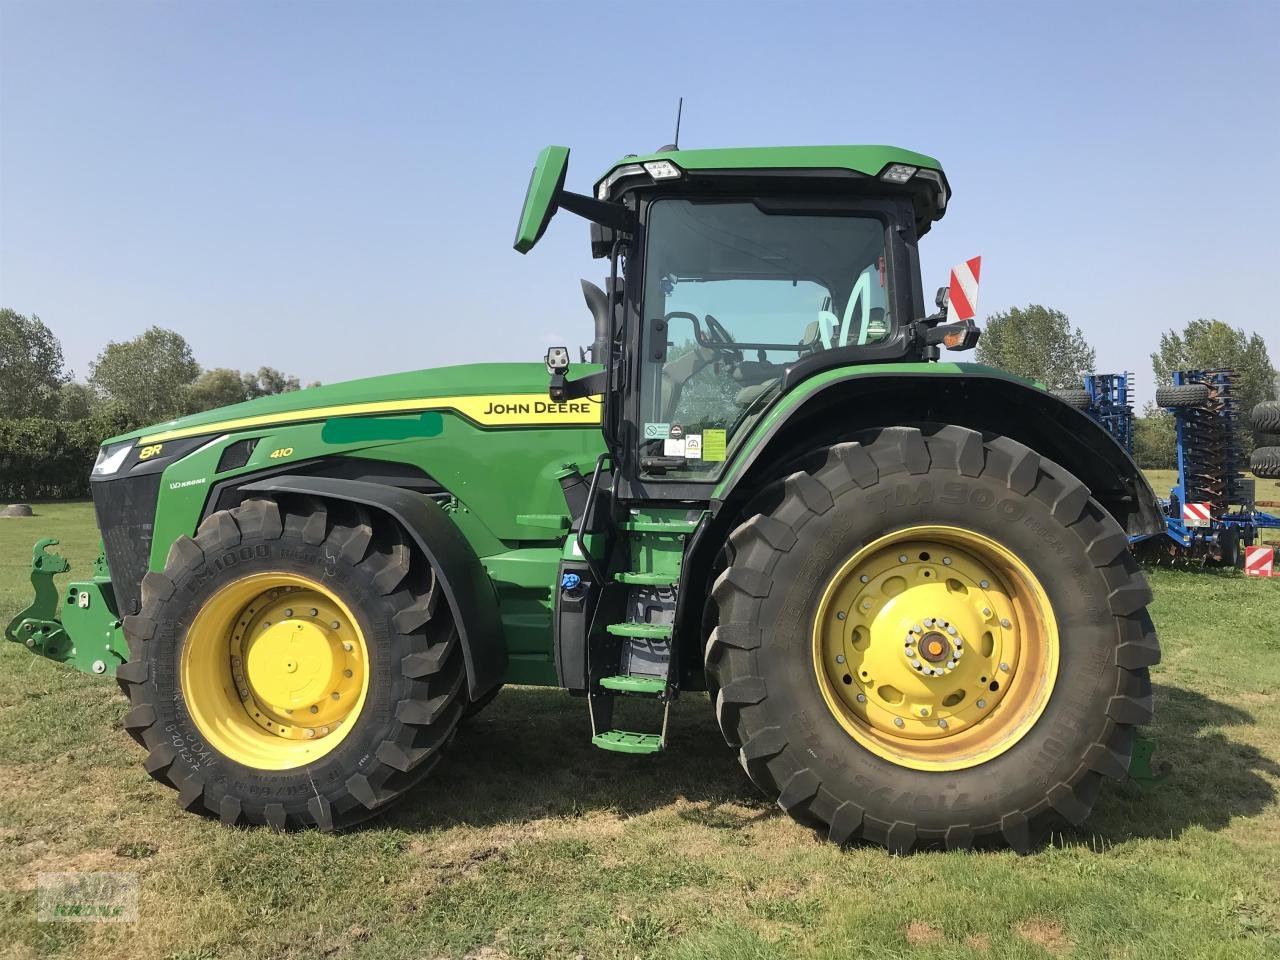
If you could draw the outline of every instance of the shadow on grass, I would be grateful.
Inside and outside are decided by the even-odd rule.
[[[555,690],[508,688],[480,714],[462,727],[445,757],[424,784],[378,822],[406,829],[435,829],[459,823],[480,827],[503,823],[514,824],[549,817],[578,816],[605,811],[632,817],[683,799],[712,805],[712,812],[692,811],[693,820],[703,815],[740,826],[741,817],[714,814],[715,804],[726,803],[758,809],[761,815],[783,815],[755,789],[736,762],[736,752],[727,747],[704,693],[688,692],[672,707],[666,752],[646,757],[612,753],[593,747],[586,702]],[[658,731],[662,715],[654,705],[642,702],[620,705],[618,725],[626,729]]]
[[[592,746],[585,703],[558,691],[511,688],[461,730],[445,758],[423,786],[376,823],[412,830],[438,829],[460,824],[481,827],[608,811],[624,816],[638,815],[686,799],[702,806],[678,810],[680,818],[714,829],[740,829],[746,822],[739,811],[719,811],[718,803],[750,808],[761,818],[784,815],[754,788],[725,744],[703,693],[688,693],[672,710],[668,750],[660,755],[643,757],[608,753]],[[1256,815],[1275,801],[1276,791],[1267,777],[1280,777],[1280,765],[1255,747],[1230,740],[1218,728],[1255,725],[1254,717],[1244,710],[1177,686],[1155,687],[1158,726],[1145,732],[1158,738],[1157,763],[1168,764],[1171,771],[1156,783],[1106,783],[1092,816],[1074,836],[1117,842],[1138,837],[1169,838],[1195,826],[1218,831],[1236,817]],[[645,729],[640,718],[623,718],[634,729]],[[661,722],[656,712],[648,720]]]
[[[1223,829],[1233,818],[1258,814],[1276,801],[1276,790],[1267,777],[1280,777],[1280,764],[1253,746],[1229,739],[1218,728],[1256,725],[1255,717],[1247,711],[1182,687],[1155,685],[1156,726],[1142,732],[1157,739],[1156,764],[1169,766],[1166,776],[1152,783],[1128,781],[1103,791],[1093,815],[1080,832],[1115,841],[1138,837],[1171,838],[1196,825],[1209,830]]]

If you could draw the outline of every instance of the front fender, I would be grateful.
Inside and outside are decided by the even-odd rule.
[[[814,445],[835,442],[863,429],[919,422],[951,423],[1012,438],[1072,471],[1131,536],[1164,532],[1166,522],[1157,497],[1132,458],[1099,423],[1032,382],[984,365],[951,363],[889,363],[839,368],[818,373],[786,389],[740,445],[713,496],[721,503],[743,499]]]
[[[506,670],[506,648],[496,592],[482,564],[470,544],[438,504],[426,497],[400,488],[364,481],[306,475],[281,475],[249,483],[239,489],[245,493],[292,493],[356,503],[387,514],[411,536],[435,570],[455,620],[463,650],[469,693],[473,700],[499,685]]]

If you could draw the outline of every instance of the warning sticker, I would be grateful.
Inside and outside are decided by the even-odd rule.
[[[649,440],[666,440],[670,436],[671,426],[669,423],[644,423],[644,439]]]
[[[702,435],[702,447],[701,456],[704,461],[711,462],[720,462],[726,459],[726,446],[727,434],[725,429],[705,429]]]
[[[687,459],[702,459],[703,439],[701,434],[688,434],[685,439],[685,452],[684,454]]]
[[[674,457],[684,457],[686,450],[686,442],[684,438],[670,437],[664,441],[663,452],[665,456]]]

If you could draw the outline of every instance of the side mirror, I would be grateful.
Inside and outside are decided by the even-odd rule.
[[[533,248],[543,235],[556,211],[562,207],[600,226],[623,232],[631,232],[632,214],[626,206],[564,190],[570,149],[562,146],[548,146],[541,151],[535,164],[525,198],[513,246],[520,253],[526,253]]]
[[[539,153],[528,186],[513,247],[519,252],[527,253],[543,236],[558,205],[558,196],[563,189],[568,167],[569,148],[561,146],[548,146]]]

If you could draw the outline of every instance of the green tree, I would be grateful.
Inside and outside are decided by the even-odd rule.
[[[199,412],[245,401],[252,396],[245,382],[245,375],[235,370],[227,368],[215,368],[202,372],[199,376],[189,387],[187,393],[187,409],[191,412]]]
[[[1276,397],[1277,371],[1272,367],[1264,338],[1214,319],[1197,319],[1187,324],[1181,332],[1170,330],[1161,335],[1159,349],[1150,355],[1157,386],[1171,383],[1174,371],[1227,369],[1234,370],[1237,376],[1234,394],[1245,425],[1254,404]],[[1248,427],[1243,432],[1247,447],[1252,445]]]
[[[185,339],[179,333],[153,326],[141,335],[124,342],[110,342],[90,368],[90,383],[100,395],[116,407],[133,425],[144,425],[170,419],[186,412],[189,387],[201,372]]]
[[[1143,415],[1134,419],[1134,457],[1139,467],[1146,469],[1171,469],[1176,467],[1176,438],[1173,417],[1149,404]]]
[[[51,405],[55,404],[58,390],[68,379],[64,371],[61,345],[51,330],[35,315],[27,317],[7,307],[0,310],[0,395],[0,418],[19,418],[52,415]]]
[[[1079,327],[1072,327],[1066,315],[1057,310],[1037,304],[990,315],[987,319],[977,349],[976,360],[1021,376],[1041,381],[1050,389],[1081,388],[1083,375],[1094,371],[1095,351],[1088,343]]]
[[[71,380],[61,385],[58,390],[54,410],[47,415],[64,423],[72,421],[88,419],[98,413],[102,406],[96,393],[87,384]]]
[[[299,390],[300,382],[297,376],[287,375],[276,369],[268,366],[261,366],[255,374],[246,372],[242,376],[249,396],[253,397],[279,394]]]

